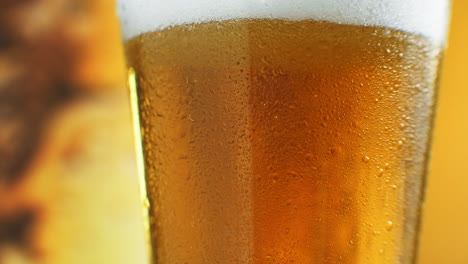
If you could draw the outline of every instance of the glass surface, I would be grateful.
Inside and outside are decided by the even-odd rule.
[[[119,5],[128,61],[138,134],[137,140],[142,142],[140,156],[142,166],[144,197],[147,201],[152,252],[155,263],[414,263],[418,233],[439,67],[443,51],[449,1],[392,0],[380,1],[361,0],[267,1],[122,1]]]

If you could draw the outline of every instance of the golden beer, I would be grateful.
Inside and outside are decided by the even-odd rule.
[[[173,26],[134,37],[126,45],[129,66],[134,69],[136,77],[150,216],[152,246],[155,263],[164,264],[187,263],[323,264],[410,263],[414,261],[434,103],[441,46],[421,35],[383,27],[350,25],[312,20],[293,21],[280,19],[233,19],[229,20]]]

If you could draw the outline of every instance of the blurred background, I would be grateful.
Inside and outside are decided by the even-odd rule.
[[[0,264],[60,264],[145,263],[146,257],[135,165],[130,111],[125,83],[125,65],[113,0],[0,0]],[[466,264],[468,259],[468,201],[468,153],[468,49],[468,0],[453,0],[453,13],[448,48],[445,58],[436,124],[420,244],[419,264],[447,263]]]
[[[62,264],[145,263],[145,250],[135,164],[131,120],[125,80],[126,73],[118,24],[112,0],[0,0],[0,264]]]
[[[452,0],[452,18],[445,60],[443,66],[438,109],[435,126],[433,148],[426,194],[426,203],[424,209],[419,258],[421,264],[444,263],[459,264],[468,263],[468,117],[468,0]]]

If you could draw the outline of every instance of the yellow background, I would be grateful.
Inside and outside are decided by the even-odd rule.
[[[431,165],[426,196],[426,202],[424,210],[419,260],[419,264],[437,264],[441,263],[454,264],[468,264],[468,258],[468,0],[453,0],[452,21],[442,77],[442,84],[439,96],[439,105],[437,114]]]

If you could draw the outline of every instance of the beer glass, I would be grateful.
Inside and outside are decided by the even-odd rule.
[[[222,263],[315,264],[414,263],[416,249],[439,67],[445,39],[449,2],[445,0],[176,0],[169,1],[119,0],[119,10],[128,62],[139,141],[141,145],[140,159],[144,166],[144,196],[147,201],[153,262],[161,264],[189,263],[194,264]]]

